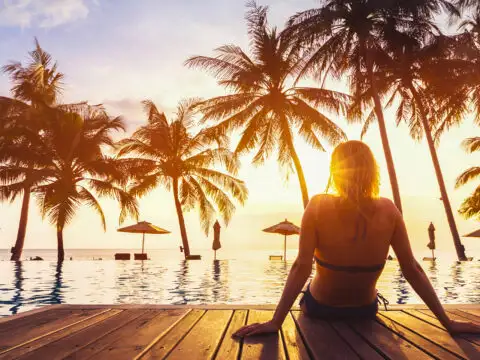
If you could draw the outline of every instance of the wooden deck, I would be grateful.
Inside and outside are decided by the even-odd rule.
[[[291,311],[279,333],[248,338],[243,341],[232,339],[231,334],[242,325],[268,320],[272,317],[273,307],[257,306],[172,306],[126,305],[122,306],[54,305],[10,317],[0,319],[0,359],[182,359],[374,359],[480,359],[480,336],[451,337],[427,309],[421,306],[397,307],[393,305],[392,310],[380,312],[375,321],[352,322],[329,322],[306,318],[297,310]],[[451,317],[480,323],[480,306],[466,306],[446,306]]]

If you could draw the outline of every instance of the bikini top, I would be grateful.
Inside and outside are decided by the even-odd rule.
[[[343,271],[352,273],[365,272],[375,272],[380,271],[384,268],[385,264],[385,263],[369,266],[343,266],[330,264],[321,260],[316,256],[314,256],[315,260],[318,265],[331,270],[336,271]]]

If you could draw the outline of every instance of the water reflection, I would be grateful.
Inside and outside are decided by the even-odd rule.
[[[52,304],[59,304],[63,303],[62,290],[62,272],[63,262],[58,262],[55,268],[54,284],[51,291],[50,296],[49,302]]]
[[[23,276],[23,266],[21,261],[16,261],[14,264],[14,287],[15,291],[11,303],[13,306],[9,309],[12,314],[17,314],[23,302],[22,294],[24,277]]]
[[[214,303],[245,304],[276,304],[280,298],[286,278],[293,262],[232,260],[190,261],[171,259],[165,259],[161,261],[72,261],[61,264],[46,261],[0,262],[0,316],[14,314],[47,304],[73,303],[86,304],[142,303],[157,304],[210,304]],[[442,303],[480,303],[480,262],[451,263],[438,261],[422,264]],[[404,277],[396,261],[388,261],[377,285],[379,291],[390,303],[404,304],[421,302]]]

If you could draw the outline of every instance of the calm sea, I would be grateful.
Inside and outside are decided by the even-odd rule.
[[[225,252],[220,250],[215,261],[211,250],[195,252],[202,255],[202,260],[185,262],[177,250],[148,250],[150,261],[113,261],[114,252],[135,252],[139,250],[109,250],[66,250],[66,262],[57,267],[55,250],[25,250],[24,258],[39,256],[46,261],[24,261],[16,263],[8,261],[9,255],[7,250],[0,250],[0,317],[51,304],[115,304],[128,303],[163,304],[274,304],[279,300],[285,280],[296,254],[295,250],[288,251],[288,262],[268,260],[268,255],[281,253],[276,251]],[[421,261],[442,303],[480,303],[480,260],[458,263],[451,255],[439,253],[437,262]],[[388,261],[378,283],[378,289],[392,304],[422,303],[404,278],[396,261]]]

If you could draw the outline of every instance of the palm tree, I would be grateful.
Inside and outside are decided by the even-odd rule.
[[[303,48],[309,57],[305,64],[300,76],[313,72],[317,77],[326,70],[335,78],[339,78],[348,72],[351,90],[355,97],[361,93],[361,84],[365,82],[369,84],[374,105],[373,109],[377,119],[382,143],[385,155],[394,201],[398,209],[402,211],[401,201],[398,183],[386,129],[382,105],[374,74],[377,60],[375,56],[387,40],[385,36],[392,27],[405,26],[403,18],[421,19],[428,14],[439,11],[441,7],[447,7],[450,11],[450,5],[447,1],[437,0],[418,1],[350,0],[328,0],[321,7],[300,12],[290,18],[287,29],[287,36]],[[406,24],[415,24],[414,20]]]
[[[434,28],[430,28],[430,32],[418,32],[418,26],[415,32],[391,32],[390,42],[382,54],[377,55],[379,62],[378,71],[375,75],[375,80],[380,94],[391,94],[387,106],[393,104],[398,97],[399,105],[396,113],[397,123],[404,121],[409,125],[411,134],[414,139],[420,140],[425,135],[431,156],[440,190],[441,196],[459,260],[466,260],[465,254],[454,218],[432,135],[431,126],[438,123],[436,116],[436,99],[432,96],[434,92],[427,86],[429,78],[442,76],[444,65],[444,60],[447,56],[445,45],[445,37],[437,32]]]
[[[30,57],[29,63],[25,66],[18,62],[12,62],[2,68],[5,73],[9,74],[13,85],[12,92],[13,98],[1,97],[0,102],[0,132],[7,127],[18,126],[27,127],[34,130],[38,133],[42,127],[40,120],[42,111],[47,107],[55,104],[62,85],[63,74],[57,72],[57,64],[52,62],[51,56],[42,49],[37,39],[35,39],[35,49],[29,53]],[[23,188],[16,192],[13,199],[23,194],[21,212],[16,242],[12,250],[11,260],[20,261],[25,239],[30,199],[30,182],[27,178]],[[5,141],[9,139],[1,134],[3,154],[7,150]],[[32,145],[28,142],[23,145],[27,147]]]
[[[119,118],[110,118],[102,106],[90,106],[82,102],[82,104],[58,106],[50,111],[50,120],[35,144],[24,155],[32,160],[33,166],[25,166],[23,161],[11,163],[2,168],[3,179],[9,177],[9,182],[0,187],[1,192],[6,196],[12,198],[28,181],[31,191],[37,199],[43,217],[48,217],[57,230],[58,262],[64,261],[64,246],[63,231],[73,218],[79,206],[87,205],[97,212],[101,219],[102,225],[106,229],[105,215],[96,197],[113,197],[119,202],[121,209],[119,222],[122,222],[128,216],[138,217],[138,208],[136,200],[123,187],[127,182],[119,161],[105,156],[104,151],[113,147],[112,131],[124,130],[123,120]]]
[[[315,149],[325,151],[319,137],[323,137],[330,144],[334,145],[347,138],[344,133],[328,116],[317,110],[318,105],[337,114],[345,111],[350,98],[345,94],[323,88],[301,87],[292,82],[303,66],[303,60],[296,46],[274,27],[270,28],[267,21],[267,7],[257,6],[255,2],[248,2],[249,11],[246,16],[250,41],[251,57],[236,45],[225,45],[215,49],[216,57],[194,56],[185,61],[188,67],[205,69],[217,78],[219,84],[232,91],[230,94],[213,98],[202,102],[199,106],[204,116],[204,121],[215,121],[214,130],[222,134],[237,129],[244,129],[235,150],[238,155],[257,149],[253,160],[253,164],[262,164],[276,148],[278,152],[278,163],[290,170],[292,161],[299,180],[302,195],[303,205],[307,205],[309,198],[307,186],[300,160],[294,145],[293,132],[297,131],[300,136]]]
[[[201,130],[197,134],[192,134],[195,99],[181,102],[177,109],[176,119],[169,122],[163,113],[159,111],[152,101],[143,101],[148,118],[148,124],[141,127],[129,138],[118,142],[118,155],[133,180],[129,190],[130,194],[141,197],[160,185],[172,190],[181,234],[185,258],[190,257],[190,250],[183,212],[198,206],[201,226],[207,235],[215,213],[219,213],[227,224],[233,214],[235,207],[232,198],[243,204],[247,197],[247,190],[244,182],[234,177],[239,167],[239,161],[226,146],[226,138],[205,129]],[[225,173],[214,168],[215,164],[225,167],[229,174]],[[217,142],[216,148],[211,146]]]
[[[478,186],[472,194],[463,202],[459,212],[467,218],[475,217],[480,218],[480,186]],[[456,184],[456,189],[472,181],[480,176],[480,167],[471,167],[462,173],[457,179]],[[480,150],[480,137],[475,137],[466,139],[463,143],[465,150],[470,153],[476,152]]]

